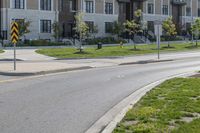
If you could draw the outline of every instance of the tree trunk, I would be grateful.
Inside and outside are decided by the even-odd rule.
[[[135,44],[134,39],[135,35],[133,35],[133,37],[134,49],[134,50],[138,49],[136,47],[136,42]]]
[[[81,54],[82,52],[82,37],[80,35],[80,43],[79,50]]]
[[[198,45],[198,40],[196,38],[196,48]]]
[[[168,48],[170,48],[170,42],[168,40]]]

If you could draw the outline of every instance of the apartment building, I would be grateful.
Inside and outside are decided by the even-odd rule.
[[[190,29],[191,25],[195,18],[200,17],[200,0],[1,0],[0,5],[1,8],[0,12],[1,16],[0,17],[1,21],[0,25],[1,31],[1,35],[5,38],[9,37],[10,23],[14,20],[18,20],[31,21],[30,33],[26,34],[25,38],[34,40],[35,39],[53,39],[52,32],[52,25],[55,21],[59,21],[62,31],[61,36],[64,38],[69,37],[73,37],[75,33],[73,28],[75,25],[75,20],[74,16],[79,12],[84,12],[84,21],[89,25],[91,34],[94,30],[94,26],[97,26],[98,30],[98,34],[95,35],[98,37],[104,37],[110,35],[110,29],[114,21],[124,22],[127,20],[135,19],[134,17],[134,13],[137,9],[141,9],[143,12],[142,20],[147,22],[149,31],[154,31],[154,21],[158,20],[163,21],[171,15],[178,28],[179,33],[181,34],[181,31],[185,31]]]
[[[6,33],[7,37],[9,37],[11,23],[13,20],[16,21],[21,20],[26,21],[30,21],[30,28],[29,26],[30,33],[26,34],[24,38],[21,39],[28,39],[32,40],[39,39],[53,39],[52,34],[52,25],[54,21],[58,21],[58,0],[0,0],[2,1],[1,10],[1,32]]]
[[[89,25],[91,34],[93,31],[93,27],[96,26],[98,30],[98,34],[97,32],[96,36],[102,37],[106,36],[110,34],[110,30],[109,30],[112,25],[113,21],[118,21],[119,14],[118,16],[119,10],[118,0],[60,0],[60,10],[59,21],[62,26],[63,31],[62,34],[63,37],[72,37],[74,34],[73,28],[75,24],[74,16],[75,16],[77,12],[83,12],[84,14],[84,21]]]
[[[169,17],[170,16],[172,16],[174,21],[177,26],[179,33],[184,30],[189,30],[191,26],[191,24],[194,20],[195,18],[200,17],[200,0],[118,0],[119,2],[119,20],[123,21],[127,19],[134,19],[134,14],[133,12],[138,9],[141,9],[143,12],[143,21],[146,21],[148,24],[148,30],[154,31],[154,21],[162,21]]]

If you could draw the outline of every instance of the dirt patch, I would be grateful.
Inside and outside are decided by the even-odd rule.
[[[197,78],[200,78],[200,73],[196,74],[189,77]]]
[[[138,124],[139,121],[127,121],[123,123],[123,125],[128,126],[134,125]]]

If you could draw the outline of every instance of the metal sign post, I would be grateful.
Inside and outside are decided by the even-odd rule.
[[[16,70],[16,44],[14,42],[14,70]]]
[[[11,40],[13,44],[14,48],[14,70],[16,70],[16,45],[19,39],[19,28],[17,23],[15,22],[13,22],[11,26]]]
[[[155,33],[157,40],[156,38],[157,42],[158,56],[158,61],[160,58],[160,44],[161,38],[160,38],[162,34],[162,21],[156,21],[154,22],[155,26]]]

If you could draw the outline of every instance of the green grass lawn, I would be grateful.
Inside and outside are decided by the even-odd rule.
[[[160,85],[156,87],[140,100],[126,115],[122,121],[121,121],[113,132],[114,133],[200,133],[200,78],[174,78],[176,79],[169,80]]]
[[[139,45],[141,46],[137,46],[137,51],[136,49],[135,51],[133,46],[126,46],[123,48],[118,47],[120,46],[113,46],[103,47],[103,49],[98,50],[95,48],[85,48],[83,53],[80,53],[77,49],[73,48],[59,48],[45,49],[41,49],[36,51],[37,53],[58,58],[87,58],[106,57],[123,56],[134,55],[138,55],[150,53],[156,53],[157,51],[157,46],[155,45]],[[199,49],[200,47],[193,47],[192,44],[171,44],[171,47],[169,48],[168,49],[167,45],[161,45],[161,52],[178,51],[182,51]]]
[[[3,53],[4,51],[0,49],[0,53]]]

